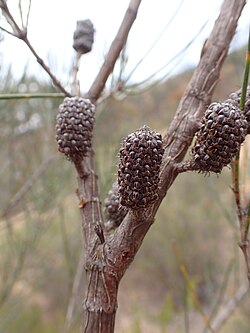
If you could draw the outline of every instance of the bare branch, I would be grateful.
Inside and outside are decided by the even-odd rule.
[[[210,324],[209,319],[202,306],[196,291],[191,282],[192,281],[187,269],[186,264],[185,264],[180,252],[179,248],[176,242],[173,242],[173,249],[181,272],[186,286],[189,292],[191,297],[196,305],[198,311],[207,327],[208,327],[211,333],[216,333],[214,329],[212,328]]]
[[[121,51],[125,44],[130,30],[136,18],[139,6],[140,6],[141,0],[131,0],[120,27],[114,40],[111,45],[109,50],[105,58],[105,60],[96,78],[89,90],[87,96],[93,103],[97,101],[105,86],[107,80],[112,71]]]
[[[21,38],[22,36],[26,34],[26,32],[19,27],[9,10],[6,0],[0,0],[0,7],[4,16],[11,27],[12,27],[14,34],[17,38]]]
[[[15,93],[11,94],[0,94],[0,100],[21,99],[46,98],[63,98],[65,95],[61,93]]]
[[[193,44],[204,29],[208,22],[207,20],[202,26],[195,36],[193,36],[191,40],[176,54],[166,63],[163,65],[152,74],[148,77],[142,81],[138,83],[130,85],[129,88],[132,92],[137,88],[137,89],[141,87],[140,92],[144,92],[152,88],[156,85],[170,77],[171,73],[175,67],[176,66],[180,63],[183,58],[185,58],[185,54],[192,45]],[[153,78],[155,78],[161,72],[166,68],[171,65],[172,64],[171,68],[167,71],[167,73],[162,76],[159,80]],[[130,76],[125,80],[125,84],[127,82],[130,77]]]
[[[7,21],[13,29],[13,33],[9,32],[2,28],[2,30],[7,32],[20,39],[23,40],[35,57],[37,61],[47,73],[50,77],[52,81],[57,88],[64,93],[65,96],[70,96],[72,95],[68,92],[66,90],[61,83],[52,72],[48,66],[45,63],[42,58],[40,58],[38,54],[33,47],[30,42],[27,36],[27,28],[25,27],[22,29],[20,28],[11,14],[7,5],[7,4],[6,0],[0,0],[0,7],[2,10],[2,12],[5,17]],[[28,23],[28,17],[29,15],[31,2],[30,1],[29,5],[27,17],[27,25]],[[20,9],[21,11],[21,5],[19,1]]]
[[[51,71],[50,69],[45,63],[42,58],[40,58],[28,39],[27,36],[22,36],[21,38],[25,43],[28,47],[35,57],[37,61],[47,73],[50,77],[55,86],[67,96],[70,97],[71,95],[63,86],[61,83]]]
[[[247,269],[247,273],[249,282],[250,284],[250,245],[248,235],[249,230],[250,214],[250,205],[244,209],[242,197],[244,197],[243,193],[241,193],[239,183],[240,174],[239,172],[239,168],[240,150],[235,158],[233,164],[233,189],[235,197],[235,200],[237,208],[238,220],[239,222],[241,239],[239,245],[244,255],[245,260]],[[244,72],[239,106],[242,111],[244,111],[246,102],[246,98],[249,93],[248,84],[250,64],[250,31],[249,29],[248,40],[248,45],[246,55],[245,67]]]
[[[47,169],[50,164],[55,158],[55,156],[50,156],[50,157],[46,159],[27,181],[24,184],[19,190],[12,198],[9,202],[2,215],[2,217],[6,217],[11,211],[20,201],[31,188],[34,184]]]
[[[21,1],[23,0],[19,0],[18,6],[19,8],[20,16],[22,25],[22,29],[24,29],[25,26],[24,25],[23,14]]]
[[[5,284],[5,286],[1,287],[0,298],[0,308],[2,307],[11,294],[14,286],[17,280],[20,275],[23,268],[24,262],[28,252],[28,243],[24,243],[17,256],[15,266],[13,270],[10,274]]]
[[[0,29],[5,32],[13,36],[14,37],[18,37],[16,34],[0,26]]]
[[[77,76],[78,76],[79,69],[80,67],[80,63],[82,55],[81,53],[77,52],[75,55],[75,57],[72,70],[72,81],[71,85],[72,87],[71,91],[73,95],[80,95],[80,84]]]
[[[82,282],[82,278],[84,270],[84,264],[83,266],[84,258],[84,252],[82,249],[80,256],[75,274],[74,280],[73,284],[70,298],[67,309],[66,315],[65,328],[68,332],[71,327],[73,319],[73,315],[76,305],[76,301],[79,294],[80,287]]]
[[[31,2],[33,1],[29,0],[29,4],[26,18],[26,25],[25,23],[26,29],[28,29],[29,19],[31,8]]]
[[[164,34],[171,24],[174,19],[178,13],[183,4],[184,0],[181,0],[176,9],[174,13],[167,23],[163,30],[161,31],[159,35],[144,55],[138,62],[131,71],[127,77],[125,83],[129,81],[129,80],[133,74],[137,69],[140,65],[146,58],[154,48],[156,44],[157,44]]]
[[[245,282],[238,290],[235,294],[227,303],[222,306],[222,310],[221,311],[217,316],[212,323],[212,326],[214,330],[219,332],[219,331],[228,318],[229,319],[232,314],[240,303],[242,301],[249,291],[249,284]]]

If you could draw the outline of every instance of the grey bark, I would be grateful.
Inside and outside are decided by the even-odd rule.
[[[159,205],[178,174],[175,165],[183,159],[191,142],[200,120],[206,108],[209,104],[231,41],[236,29],[237,23],[246,1],[242,0],[224,0],[220,14],[208,39],[201,55],[200,61],[189,83],[177,109],[176,114],[164,138],[165,151],[161,174],[161,180],[159,188],[159,201],[145,209],[134,211],[130,210],[121,224],[112,235],[105,234],[103,230],[103,220],[101,216],[97,178],[95,173],[93,152],[86,157],[81,166],[77,165],[78,177],[78,192],[83,230],[85,239],[87,288],[84,304],[84,310],[85,314],[82,331],[84,333],[114,333],[115,316],[117,307],[117,294],[120,281],[139,249],[147,232],[152,224]],[[98,99],[109,73],[113,68],[114,62],[124,44],[120,42],[112,57],[112,52],[108,54],[105,64],[87,95],[94,102]],[[137,12],[129,11],[134,20]],[[128,35],[129,28],[124,35]],[[137,10],[139,5],[137,0]]]

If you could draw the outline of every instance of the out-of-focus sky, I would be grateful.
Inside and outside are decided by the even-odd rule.
[[[125,76],[129,74],[136,64],[140,61],[161,34],[161,37],[152,50],[131,77],[130,82],[142,81],[163,67],[165,68],[159,72],[158,77],[166,76],[178,72],[191,65],[195,65],[198,61],[203,43],[209,34],[218,15],[223,0],[180,0],[172,1],[156,0],[152,1],[142,0],[136,21],[131,29],[127,45],[127,51],[128,61]],[[96,31],[95,36],[95,41],[92,52],[83,56],[79,76],[82,88],[87,89],[97,73],[112,40],[115,35],[129,3],[129,0],[73,0],[69,1],[61,0],[32,0],[28,31],[29,39],[38,53],[50,66],[59,77],[66,83],[75,52],[72,47],[73,35],[77,20],[90,19],[93,23]],[[3,71],[10,63],[16,76],[20,76],[25,68],[30,73],[46,79],[46,74],[41,69],[23,42],[4,33],[5,39],[0,45],[0,54],[3,60]],[[237,32],[232,44],[232,48],[240,47],[247,42],[248,36],[250,5],[248,2],[239,23]],[[8,5],[16,18],[20,18],[18,7],[19,0],[8,0]],[[198,33],[190,48],[179,57],[175,57]],[[22,0],[24,16],[29,0]],[[0,26],[8,27],[1,17]],[[203,30],[198,34],[200,30],[205,23]]]

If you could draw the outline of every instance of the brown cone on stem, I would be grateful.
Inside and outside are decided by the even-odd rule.
[[[211,172],[220,173],[223,167],[229,164],[236,155],[239,150],[241,145],[244,140],[247,133],[247,129],[248,125],[243,112],[236,106],[231,103],[224,102],[226,103],[212,103],[205,112],[201,125],[195,136],[195,142],[192,151],[192,158],[189,162],[190,169],[197,170],[201,172]]]
[[[93,128],[95,120],[95,106],[87,99],[80,97],[66,97],[63,102],[59,107],[59,111],[56,120],[56,139],[58,146],[58,150],[65,155],[70,160],[74,162],[81,161],[86,154],[92,149],[92,144]]]
[[[163,155],[162,138],[160,134],[152,130],[149,127],[145,126],[135,132],[130,134],[124,139],[120,152],[120,161],[118,171],[118,181],[120,201],[123,206],[136,210],[136,209],[143,208],[154,202],[158,197],[157,192],[159,181],[159,173]]]

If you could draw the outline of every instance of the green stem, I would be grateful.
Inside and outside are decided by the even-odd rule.
[[[244,110],[245,103],[247,90],[249,74],[250,62],[250,29],[249,31],[248,44],[246,56],[246,59],[244,73],[243,77],[242,90],[240,102],[240,109],[243,110]]]
[[[11,94],[0,94],[0,100],[20,99],[25,99],[42,98],[61,98],[65,97],[65,94],[63,93],[15,93]]]
[[[234,187],[235,201],[237,206],[238,212],[238,216],[241,224],[243,223],[242,218],[242,209],[240,199],[239,178],[239,163],[240,151],[239,151],[236,156],[235,160],[233,164],[233,177]],[[240,110],[244,110],[246,98],[248,82],[249,75],[250,59],[250,31],[249,29],[248,43],[245,66],[242,85],[242,89],[240,101]],[[249,206],[248,209],[249,211]]]
[[[245,72],[244,70],[243,82],[241,98],[240,103],[240,107],[243,111],[244,107],[246,98],[248,82],[249,77],[250,59],[250,31],[249,29],[248,46],[246,55]],[[246,240],[248,236],[249,227],[250,221],[250,202],[248,203],[247,212],[247,217],[245,222],[244,235],[244,240]]]
[[[247,216],[245,224],[244,233],[244,239],[246,240],[248,236],[250,221],[250,202],[249,200],[247,211]]]
[[[209,329],[211,333],[216,333],[214,329],[212,327],[209,321],[208,317],[203,309],[197,294],[192,284],[189,274],[185,265],[178,246],[176,242],[173,242],[173,249],[177,260],[179,265],[180,270],[186,285],[188,292],[189,290],[190,295],[194,302],[205,324]]]
[[[241,200],[240,196],[239,181],[239,163],[240,151],[238,151],[232,165],[233,177],[233,189],[235,201],[237,208],[238,217],[241,222],[242,219]]]

